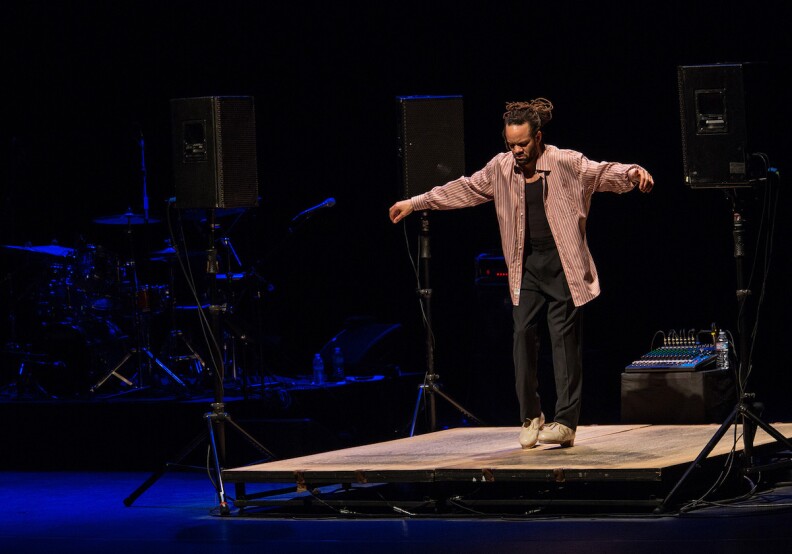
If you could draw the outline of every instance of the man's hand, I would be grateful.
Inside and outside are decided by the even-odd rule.
[[[413,207],[411,202],[409,199],[407,200],[400,201],[391,206],[389,210],[389,217],[393,223],[397,223],[409,215],[413,212]]]
[[[647,193],[651,191],[654,185],[653,178],[649,172],[642,168],[633,168],[628,171],[628,179],[642,192]]]

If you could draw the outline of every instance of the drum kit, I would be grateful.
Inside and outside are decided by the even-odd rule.
[[[24,266],[36,276],[28,285],[27,301],[15,303],[11,310],[25,311],[29,324],[13,331],[16,335],[9,343],[17,360],[17,373],[13,387],[17,396],[34,396],[53,399],[92,396],[101,393],[113,396],[141,390],[155,390],[190,395],[210,386],[207,365],[199,352],[190,341],[190,334],[178,328],[177,314],[199,309],[201,303],[194,291],[177,291],[198,301],[179,306],[176,301],[178,253],[171,245],[145,254],[147,268],[159,266],[165,271],[149,271],[160,275],[161,280],[142,280],[131,238],[136,229],[160,221],[128,211],[122,214],[95,218],[93,224],[123,228],[130,239],[129,255],[125,257],[101,245],[86,243],[72,249],[58,245],[28,246],[4,245],[5,249],[24,257]],[[245,274],[228,272],[212,276],[230,285]],[[239,261],[231,245],[234,258]]]

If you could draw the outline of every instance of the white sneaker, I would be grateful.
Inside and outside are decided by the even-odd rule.
[[[558,422],[551,422],[542,428],[541,432],[538,435],[538,442],[545,444],[559,444],[563,447],[570,447],[574,445],[575,435],[575,431],[568,427]]]
[[[542,428],[545,422],[545,418],[542,412],[539,417],[528,420],[523,423],[519,437],[520,444],[524,448],[533,448],[537,443],[539,432]]]

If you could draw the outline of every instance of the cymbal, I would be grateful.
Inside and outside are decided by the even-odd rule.
[[[147,220],[144,215],[127,212],[128,213],[99,217],[94,219],[93,222],[98,224],[107,225],[140,225],[148,223],[158,223],[159,219],[149,217]]]
[[[63,247],[56,245],[30,246],[3,245],[4,248],[19,250],[52,256],[59,257],[68,257],[74,255],[75,251],[70,248]]]
[[[163,249],[151,252],[150,261],[169,261],[175,258],[179,253],[172,247],[167,247]],[[188,257],[205,256],[207,255],[206,251],[192,251],[192,250],[182,254]]]
[[[245,278],[249,274],[242,272],[238,273],[219,273],[215,274],[215,280],[222,280],[239,281]]]
[[[152,255],[161,256],[165,256],[176,255],[177,251],[172,247],[167,247],[165,248],[160,250],[152,251],[151,253]]]

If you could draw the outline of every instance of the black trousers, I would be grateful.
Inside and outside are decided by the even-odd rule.
[[[513,339],[513,351],[517,395],[519,400],[521,421],[538,417],[542,409],[538,392],[538,367],[539,339],[538,326],[546,316],[551,343],[557,400],[553,419],[576,430],[580,414],[582,383],[581,311],[574,305],[554,241],[550,239],[527,242],[519,305],[513,307],[514,334]]]

